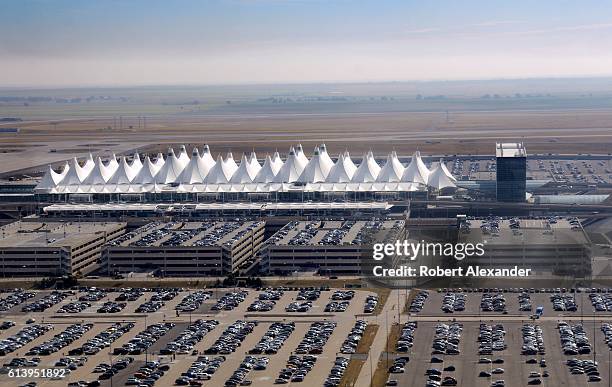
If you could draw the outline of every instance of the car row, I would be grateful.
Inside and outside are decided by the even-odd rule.
[[[49,324],[42,325],[34,324],[23,328],[15,334],[7,338],[0,340],[0,356],[4,356],[15,351],[51,330],[53,326]]]
[[[213,292],[209,291],[197,291],[190,293],[186,296],[176,305],[175,310],[182,312],[194,312],[199,309],[203,302],[211,298]]]
[[[144,290],[140,288],[122,288],[124,289],[120,289],[120,293],[115,299],[115,301],[119,302],[130,301],[130,302],[135,301],[139,298],[144,295]]]
[[[157,381],[169,370],[170,366],[166,364],[161,365],[158,361],[149,361],[140,367],[134,374],[134,375],[126,380],[125,385],[135,385],[141,387],[150,387],[154,386]]]
[[[519,311],[532,311],[533,306],[530,295],[530,294],[525,292],[518,295]]]
[[[330,298],[331,300],[342,301],[352,300],[353,299],[355,295],[355,291],[351,290],[336,290],[338,291],[334,291]]]
[[[379,299],[377,295],[368,295],[365,300],[363,311],[363,313],[373,313],[377,306],[379,302]]]
[[[84,343],[82,346],[72,349],[68,352],[69,356],[82,355],[82,354],[89,355],[94,355],[103,349],[111,346],[113,342],[131,330],[136,325],[131,322],[129,323],[115,323]]]
[[[126,368],[130,364],[134,361],[134,357],[124,357],[117,360],[111,364],[105,363],[101,363],[94,367],[92,372],[98,374],[98,380],[105,380],[110,379],[120,371]]]
[[[523,343],[522,342],[521,353],[523,355],[545,355],[546,352],[543,337],[542,328],[538,325],[527,323],[522,326],[521,330]]]
[[[277,378],[274,384],[286,384],[290,382],[302,382],[308,373],[312,370],[316,363],[318,357],[311,355],[306,355],[302,356],[294,355],[290,355],[286,363],[285,368],[281,369]]]
[[[244,301],[248,294],[248,291],[244,290],[234,292],[229,292],[222,296],[217,302],[211,309],[214,310],[232,310],[238,306],[238,305]]]
[[[479,355],[491,355],[495,351],[502,351],[508,348],[505,339],[506,332],[502,324],[496,324],[490,325],[482,322],[479,327],[479,334],[477,339],[479,347],[478,352]]]
[[[238,320],[225,329],[225,330],[218,339],[214,342],[212,346],[205,350],[205,354],[223,354],[228,355],[235,352],[249,334],[253,332],[254,328],[258,325],[258,321],[248,321]]]
[[[83,311],[91,306],[91,302],[77,301],[76,302],[72,302],[62,305],[57,311],[57,313],[79,313]]]
[[[350,301],[330,301],[325,307],[324,311],[327,312],[343,312],[347,310],[350,305]]]
[[[285,308],[286,313],[287,312],[303,312],[301,313],[307,312],[311,309],[313,304],[312,301],[307,301],[301,302],[293,301],[288,304]]]
[[[188,370],[182,373],[175,381],[175,385],[194,385],[198,383],[198,381],[205,380],[210,380],[211,378],[226,359],[225,356],[219,356],[212,358],[205,356],[199,356],[191,365]]]
[[[449,293],[446,293],[442,299],[442,303],[441,310],[446,313],[451,313],[465,310],[466,295],[462,293],[453,292]]]
[[[413,345],[415,332],[419,324],[415,321],[410,321],[403,324],[398,340],[396,344],[396,351],[400,353],[404,353],[408,352]]]
[[[267,289],[258,295],[258,299],[263,301],[264,300],[279,301],[283,295],[285,290],[281,289]]]
[[[63,331],[44,343],[32,347],[26,354],[26,356],[31,356],[40,355],[45,356],[56,352],[68,346],[81,337],[92,328],[93,328],[94,324],[90,323],[84,324],[73,324],[69,326]]]
[[[52,291],[51,293],[45,296],[39,300],[27,304],[22,307],[22,312],[42,312],[50,307],[59,303],[72,294],[71,292],[65,291]]]
[[[190,325],[174,339],[166,344],[167,345],[158,352],[162,355],[175,354],[187,354],[191,352],[195,345],[203,339],[206,334],[214,329],[220,322],[216,320],[204,320],[198,319]]]
[[[341,347],[340,352],[344,354],[352,354],[356,352],[357,347],[363,336],[368,323],[363,320],[359,320],[355,322],[353,327],[344,341]]]
[[[297,347],[295,353],[300,354],[318,354],[322,353],[324,347],[337,325],[337,323],[333,321],[318,321],[312,323]]]
[[[97,309],[97,313],[118,313],[122,311],[127,305],[127,302],[122,302],[108,301],[104,303]]]
[[[79,296],[79,301],[84,302],[94,302],[99,301],[105,297],[106,297],[107,293],[107,292],[101,289],[97,288],[89,288],[84,295]]]
[[[579,324],[571,324],[561,321],[557,326],[560,337],[562,350],[565,355],[570,355],[587,354],[591,353],[591,345],[583,325]]]
[[[285,342],[295,329],[295,322],[283,323],[285,322],[273,322],[266,332],[255,346],[254,348],[249,351],[249,354],[275,354],[278,352]]]
[[[481,299],[480,307],[483,312],[492,312],[490,311],[499,312],[506,312],[506,301],[503,293],[483,293]]]
[[[324,387],[335,387],[339,386],[342,378],[347,368],[349,363],[349,359],[345,357],[338,356],[335,360],[333,365],[326,379],[323,384]]]
[[[435,328],[435,333],[432,348],[432,355],[444,354],[449,355],[456,355],[460,354],[459,346],[463,328],[463,324],[456,322],[450,323],[438,323]]]
[[[224,386],[226,387],[247,386],[252,384],[252,381],[245,379],[252,370],[262,370],[266,369],[269,362],[269,358],[258,358],[254,356],[247,355],[243,360],[238,367],[229,378],[225,381]]]
[[[174,327],[176,323],[168,322],[158,323],[150,325],[144,330],[140,332],[134,337],[120,347],[113,348],[113,355],[138,355],[146,352],[150,346],[158,340]]]
[[[163,307],[164,306],[164,302],[160,300],[151,300],[153,299],[146,301],[137,307],[135,311],[138,313],[152,313],[157,311]]]
[[[321,295],[321,290],[316,288],[304,288],[300,289],[296,297],[297,302],[298,301],[316,301]]]
[[[4,298],[0,299],[0,312],[8,311],[10,309],[20,304],[25,302],[30,299],[35,297],[37,293],[25,291],[19,289],[11,294]]]
[[[550,296],[550,300],[553,305],[553,309],[556,311],[567,311],[574,312],[578,310],[575,298],[569,294],[554,294]]]
[[[604,311],[612,311],[612,294],[604,293],[606,294],[596,293],[592,293],[588,295],[595,310],[599,312]]]
[[[247,308],[248,313],[249,312],[266,312],[270,311],[275,307],[276,303],[276,301],[272,300],[261,300],[257,299],[259,300],[254,300]]]
[[[426,301],[429,296],[429,292],[425,290],[420,290],[415,296],[412,300],[409,308],[409,312],[412,313],[416,313],[420,312],[423,308]]]

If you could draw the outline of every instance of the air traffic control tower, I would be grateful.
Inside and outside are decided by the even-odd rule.
[[[527,163],[526,150],[523,143],[496,143],[496,193],[497,201],[504,202],[522,202],[526,201],[526,169]]]

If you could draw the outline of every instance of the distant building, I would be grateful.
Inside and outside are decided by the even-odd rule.
[[[102,253],[102,268],[109,274],[136,272],[156,272],[165,276],[219,276],[237,272],[241,268],[253,264],[264,238],[265,221],[229,222],[206,221],[202,222],[176,222],[152,222],[120,237],[106,245]]]
[[[123,234],[126,228],[126,223],[118,222],[69,222],[51,221],[39,222],[19,221],[0,227],[0,277],[32,277],[68,275],[80,273],[87,274],[98,268],[98,263],[102,246],[109,241]]]
[[[316,272],[323,275],[358,275],[362,273],[362,262],[365,255],[371,257],[371,247],[367,241],[368,235],[373,234],[381,235],[391,240],[405,240],[405,222],[400,220],[340,221],[336,220],[324,221],[315,220],[313,221],[292,221],[268,239],[262,249],[263,271],[270,274],[284,275],[296,272]]]
[[[526,150],[523,143],[496,143],[496,150],[497,175],[496,180],[496,196],[498,201],[505,202],[524,202],[526,199],[526,175],[527,165]]]

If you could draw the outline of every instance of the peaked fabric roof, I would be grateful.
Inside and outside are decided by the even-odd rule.
[[[315,148],[313,156],[308,163],[296,181],[303,183],[316,183],[325,181],[330,171],[333,166],[333,163],[329,157],[330,156],[325,157],[322,155],[318,147]]]
[[[296,155],[299,159],[301,163],[305,166],[308,162],[309,161],[305,153],[301,144],[297,144],[297,145],[294,150]]]
[[[88,174],[92,171],[95,166],[95,162],[92,154],[90,152],[82,168],[86,171],[87,175]]]
[[[183,164],[176,156],[172,148],[169,148],[165,162],[161,169],[156,173],[154,181],[158,184],[167,184],[175,182],[177,178],[180,174],[184,168]]]
[[[238,168],[235,162],[231,153],[229,153],[224,161],[221,155],[218,156],[217,161],[213,168],[209,172],[204,181],[204,183],[213,184],[219,184],[228,183],[234,173]]]
[[[281,183],[288,183],[295,182],[299,178],[303,171],[306,165],[297,155],[293,147],[291,147],[288,155],[287,159],[275,177],[274,182]]]
[[[455,187],[455,179],[448,171],[444,164],[443,160],[441,160],[431,173],[428,181],[428,185],[436,189],[441,189],[449,187]]]
[[[318,146],[320,157],[323,163],[326,167],[327,168],[331,169],[332,166],[333,168],[334,163],[327,151],[326,144],[322,144]]]
[[[149,156],[146,156],[142,167],[132,181],[132,185],[142,185],[152,184],[156,181],[154,178],[159,169],[155,165],[151,160]]]
[[[363,157],[362,161],[352,177],[351,182],[356,183],[366,183],[375,182],[378,175],[381,169],[380,167],[374,159],[372,151],[368,151]]]
[[[47,171],[39,183],[35,188],[35,190],[51,190],[56,188],[66,175],[70,167],[66,162],[64,166],[60,173],[54,171],[50,164]]]
[[[109,170],[112,174],[118,168],[119,164],[117,160],[116,155],[113,153],[109,160],[105,165],[106,165],[108,172]]]
[[[137,152],[133,154],[132,161],[130,165],[130,166],[138,172],[143,165],[140,159],[140,156],[138,152]]]
[[[82,184],[87,185],[104,185],[112,176],[114,172],[113,164],[106,166],[103,162],[99,156],[98,156],[96,160],[96,164],[92,171],[88,175],[82,182]]]
[[[212,166],[206,162],[200,157],[198,149],[194,147],[192,152],[192,156],[187,166],[183,170],[176,180],[177,183],[186,184],[191,184],[202,183],[214,165],[214,160]]]
[[[154,163],[153,163],[156,172],[160,170],[163,166],[165,162],[164,155],[160,152],[159,152],[156,157],[156,159]]]
[[[255,162],[257,165],[257,167],[252,164],[249,157],[248,159],[246,155],[243,155],[240,164],[238,168],[230,179],[230,183],[252,183],[257,174],[261,168],[255,157]]]
[[[215,161],[211,154],[209,146],[205,144],[202,150],[201,157],[204,162],[209,169],[213,167],[215,163]]]
[[[349,157],[348,152],[344,154],[340,154],[336,163],[331,169],[327,177],[326,182],[333,183],[349,183],[351,180],[357,168]]]
[[[189,162],[190,159],[187,153],[187,151],[185,145],[181,145],[179,151],[178,159],[182,166],[182,168],[186,167],[186,166]]]
[[[399,160],[395,151],[394,151],[388,155],[387,160],[385,164],[379,173],[376,180],[378,182],[400,182],[405,168]]]
[[[137,169],[128,163],[126,157],[121,157],[118,168],[115,172],[107,182],[108,185],[113,185],[130,184],[137,174],[140,169]]]
[[[276,167],[276,174],[278,171],[283,165],[284,164],[280,156],[278,150],[277,152],[276,150],[271,159],[273,166],[273,171]]]
[[[67,174],[62,180],[62,185],[66,186],[70,186],[79,185],[84,181],[91,170],[80,166],[77,159],[73,158],[69,169]]]
[[[258,173],[261,168],[261,166],[254,151],[252,151],[250,155],[248,160],[250,165],[251,171],[251,172],[255,172],[255,176]]]
[[[259,171],[256,176],[253,180],[253,182],[258,183],[266,183],[273,182],[276,175],[282,166],[282,160],[279,164],[274,162],[268,154],[265,159],[263,167]]]
[[[404,182],[413,182],[423,184],[427,184],[428,182],[430,172],[427,168],[425,164],[422,160],[419,151],[415,151],[413,155],[410,163],[404,172],[401,181]]]

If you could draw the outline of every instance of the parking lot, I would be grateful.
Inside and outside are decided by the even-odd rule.
[[[284,290],[269,311],[248,311],[249,306],[267,292],[251,289],[240,294],[240,289],[213,289],[204,294],[182,289],[172,294],[162,294],[148,290],[129,298],[118,289],[103,293],[76,291],[59,294],[60,300],[41,312],[21,313],[22,307],[45,297],[38,294],[0,314],[0,321],[10,321],[16,324],[0,331],[0,343],[25,329],[42,326],[39,336],[1,357],[0,362],[7,365],[15,358],[41,358],[37,365],[31,362],[24,366],[22,360],[14,360],[12,364],[19,367],[20,373],[7,373],[12,367],[3,367],[0,382],[10,386],[19,386],[35,380],[38,386],[65,386],[72,382],[95,380],[102,375],[101,386],[114,385],[123,385],[129,381],[138,380],[138,375],[156,379],[154,386],[170,386],[193,366],[192,370],[215,369],[210,375],[210,380],[194,381],[193,385],[223,386],[245,360],[248,364],[255,357],[257,366],[242,375],[242,381],[259,386],[273,386],[292,355],[309,356],[308,351],[300,355],[298,348],[311,340],[304,341],[305,336],[318,338],[311,354],[316,360],[309,371],[294,381],[303,378],[303,385],[323,385],[331,371],[337,356],[350,358],[350,354],[340,354],[341,348],[349,351],[355,344],[346,344],[346,338],[356,326],[356,315],[362,314],[367,297],[374,293],[356,290],[354,296],[339,293],[332,299],[335,289],[320,291],[319,296],[309,299],[312,305],[308,312],[286,312],[285,308],[297,299],[300,292],[296,290]],[[267,353],[249,353],[267,336],[274,335],[275,328],[291,323],[296,327]],[[62,378],[27,377],[27,369],[69,368],[55,365],[61,358],[68,358],[58,364],[74,363]],[[53,337],[67,330],[62,343],[53,353],[25,355],[43,344],[52,345],[58,340]],[[345,311],[325,312],[326,305],[341,298],[349,304]],[[318,340],[322,335],[308,330],[320,323],[334,326],[322,342]],[[220,299],[233,299],[237,293],[245,299],[230,306],[214,307]],[[97,312],[107,303],[126,303],[122,309],[114,312]],[[163,306],[138,313],[144,303],[161,298]],[[252,330],[230,334],[240,324],[253,325]],[[222,344],[218,353],[209,352],[216,342]],[[88,303],[83,310],[65,306]],[[234,348],[226,345],[236,339],[239,344]],[[0,298],[5,298],[12,293],[1,293]],[[90,349],[102,341],[101,348]],[[175,309],[180,303],[182,312]],[[197,329],[187,330],[193,324]],[[266,294],[263,299],[271,298]]]
[[[396,363],[401,369],[392,370],[388,385],[417,386],[455,385],[462,386],[520,386],[537,385],[560,386],[579,386],[608,385],[611,353],[605,338],[612,336],[612,315],[607,307],[608,289],[583,289],[575,293],[568,289],[508,289],[460,290],[454,289],[434,289],[417,293],[409,305],[410,315],[402,325],[406,333],[394,351],[387,354],[391,359],[405,357],[410,358],[402,368],[400,359]],[[505,299],[495,311],[482,311],[491,306],[490,299]],[[535,318],[538,306],[543,306],[542,316]],[[458,323],[458,335],[448,328]],[[427,372],[441,384],[428,380]],[[529,303],[533,308],[527,311]]]

